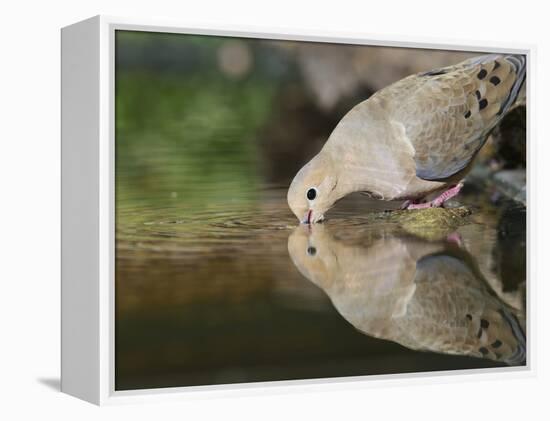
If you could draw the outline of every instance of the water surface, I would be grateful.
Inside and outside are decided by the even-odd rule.
[[[299,226],[285,203],[285,187],[261,186],[238,198],[213,203],[196,201],[192,206],[177,194],[171,194],[158,206],[137,206],[130,201],[118,203],[117,224],[116,319],[116,389],[124,389],[364,375],[520,365],[525,363],[525,317],[521,251],[522,235],[517,219],[525,218],[522,209],[512,204],[477,207],[472,196],[472,222],[458,228],[450,239],[428,241],[408,233],[393,222],[367,223],[365,216],[385,205],[358,196],[346,200],[329,214],[326,223],[310,228]],[[515,250],[515,262],[505,261],[508,267],[516,268],[517,279],[502,283],[502,255],[511,255],[510,249]],[[498,240],[502,223],[520,230],[506,233],[513,238],[507,243]],[[490,322],[489,328],[482,328],[482,320]]]

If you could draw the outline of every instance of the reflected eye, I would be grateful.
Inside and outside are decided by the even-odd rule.
[[[315,188],[311,188],[306,192],[307,199],[311,201],[315,199],[317,195],[317,190]]]
[[[311,246],[307,248],[307,254],[310,256],[315,256],[317,251],[315,247]]]

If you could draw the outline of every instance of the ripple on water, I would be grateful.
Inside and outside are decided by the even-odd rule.
[[[244,252],[256,255],[270,252],[274,244],[284,245],[291,231],[299,224],[286,204],[286,189],[266,189],[257,200],[246,200],[224,203],[204,203],[200,206],[191,207],[182,200],[156,206],[137,206],[122,202],[117,208],[117,249],[118,257],[144,256],[165,257],[175,255],[182,257],[194,258],[197,254],[224,255]],[[325,224],[330,225],[340,238],[364,239],[382,235],[398,227],[390,212],[382,212],[388,209],[395,209],[398,204],[371,200],[361,196],[353,195],[341,202],[329,212]],[[494,225],[495,214],[487,211],[479,211],[476,223]]]
[[[151,207],[139,207],[121,206],[117,211],[117,249],[119,257],[149,252],[153,254],[164,253],[183,253],[187,256],[198,253],[214,253],[218,250],[231,250],[248,248],[280,237],[284,239],[297,224],[295,217],[290,213],[285,200],[280,200],[283,195],[281,192],[275,200],[272,195],[268,200],[257,202],[209,204],[200,208],[193,208],[175,205]]]

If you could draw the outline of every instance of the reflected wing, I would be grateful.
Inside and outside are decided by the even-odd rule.
[[[463,261],[447,255],[431,255],[417,261],[417,289],[415,300],[411,303],[409,316],[418,329],[410,329],[415,335],[416,344],[426,349],[462,355],[474,355],[508,363],[512,365],[520,365],[525,363],[526,355],[526,341],[525,334],[515,311],[493,296],[486,288],[484,282],[475,275],[473,269]]]

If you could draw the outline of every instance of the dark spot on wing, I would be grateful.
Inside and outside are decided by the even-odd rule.
[[[471,321],[472,319],[472,315],[471,314],[467,314],[466,317],[467,319]]]
[[[484,356],[488,354],[488,352],[489,352],[487,348],[483,347],[480,347],[479,349],[479,353],[480,351]]]
[[[479,101],[479,109],[481,110],[485,108],[488,104],[488,103],[487,99],[483,99]]]
[[[466,119],[470,117],[471,116],[471,112],[469,109],[464,115],[464,116]]]
[[[482,334],[482,331],[481,326],[478,331],[477,336],[478,339],[481,338]]]
[[[483,329],[487,329],[489,326],[489,322],[485,319],[481,319],[480,324]]]
[[[500,62],[496,61],[494,63],[493,71],[497,69],[501,66]]]
[[[500,78],[496,76],[492,76],[490,79],[490,82],[494,85],[496,86],[497,85],[501,82]]]
[[[478,102],[481,98],[481,95],[479,90],[476,90],[475,92],[476,98],[477,96]]]
[[[491,345],[491,347],[495,348],[495,349],[500,347],[502,344],[502,342],[498,339],[494,341]]]
[[[486,77],[487,73],[488,72],[484,69],[481,69],[479,73],[477,75],[478,79],[480,79],[480,80]]]

